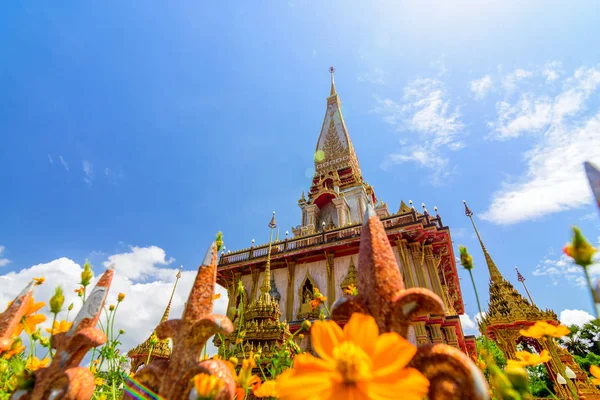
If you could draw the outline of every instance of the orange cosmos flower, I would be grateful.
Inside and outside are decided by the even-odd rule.
[[[350,284],[344,289],[344,293],[347,295],[352,295],[354,296],[358,294],[358,292],[357,288],[354,284]]]
[[[85,290],[83,286],[82,286],[79,288],[74,290],[74,292],[78,294],[79,297],[83,296],[84,290]]]
[[[220,298],[221,296],[221,294],[220,293],[216,293],[215,295],[214,293],[213,300],[216,300]]]
[[[592,379],[592,383],[595,385],[596,385],[600,386],[600,367],[593,365],[590,368],[590,372],[595,379]]]
[[[546,363],[551,360],[551,356],[549,354],[547,350],[543,350],[540,354],[536,354],[525,351],[520,351],[516,353],[517,360],[508,360],[507,363],[508,366],[524,367],[527,366],[535,366],[544,363]]]
[[[321,359],[308,354],[300,354],[295,357],[293,368],[285,372],[277,378],[277,391],[281,400],[295,400],[316,399],[333,400],[337,399],[388,400],[397,399],[400,393],[405,400],[420,400],[428,393],[429,381],[416,369],[405,367],[416,353],[416,348],[396,333],[385,333],[379,336],[379,330],[373,316],[354,313],[343,330],[334,321],[318,321],[314,323],[311,332],[313,347]]]
[[[38,286],[44,283],[45,279],[45,277],[44,276],[37,278],[38,277],[34,277],[33,280],[35,284],[35,286]]]
[[[21,339],[19,338],[15,338],[10,346],[5,353],[2,354],[2,358],[8,360],[14,356],[24,351],[25,347],[22,343]]]
[[[519,332],[522,336],[536,338],[536,339],[547,338],[560,338],[569,334],[570,332],[569,328],[565,325],[561,325],[555,326],[543,321],[538,321],[534,325],[530,327],[526,330],[521,330]]]
[[[256,364],[252,352],[247,359],[242,360],[242,365],[239,373],[236,373],[234,364],[230,361],[227,364],[234,378],[236,385],[236,392],[235,390],[236,399],[245,399],[247,389],[254,390],[260,387],[261,381],[259,377],[255,375],[252,375],[252,369],[256,367]]]
[[[32,357],[27,361],[26,368],[30,371],[35,371],[41,368],[44,368],[48,366],[50,362],[50,358],[44,358],[41,360],[36,357]]]
[[[225,382],[214,375],[210,375],[203,373],[195,375],[193,379],[194,388],[196,392],[196,398],[203,400],[210,400],[215,399],[219,392],[224,386]]]
[[[263,382],[259,387],[253,390],[254,397],[255,396],[259,398],[270,397],[277,398],[278,394],[276,388],[276,381],[272,380],[268,380],[268,381]]]
[[[55,334],[61,333],[68,332],[71,327],[73,323],[74,322],[67,322],[66,320],[63,320],[59,321],[54,321],[52,329],[46,327],[46,331],[52,335],[57,335]]]
[[[118,293],[117,300],[118,302],[122,302],[125,298],[127,296],[123,293]]]
[[[20,324],[15,328],[14,336],[18,336],[24,330],[28,335],[34,332],[37,325],[45,321],[46,321],[46,316],[41,314],[36,314],[41,308],[45,306],[46,302],[39,302],[35,303],[33,297],[30,297],[27,303],[25,314],[22,318]]]

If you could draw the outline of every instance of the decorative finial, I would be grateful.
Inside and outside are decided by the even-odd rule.
[[[251,242],[253,246],[255,242],[255,239],[252,239]]]
[[[515,269],[517,273],[518,281],[520,282],[524,282],[525,280],[524,276],[520,273],[517,267],[515,265]]]
[[[409,204],[412,209],[414,209],[413,201],[411,200],[409,200]]]
[[[181,273],[183,269],[183,265],[181,265],[178,272],[177,271],[176,278],[177,280],[181,278]]]
[[[469,217],[470,217],[474,214],[473,213],[469,208],[465,200],[463,200],[463,203],[465,207],[465,215]]]
[[[288,230],[287,232],[286,230],[285,232],[286,240],[289,234]]]
[[[330,96],[333,96],[337,94],[336,91],[335,87],[334,78],[335,69],[332,65],[329,69],[329,71],[331,75],[331,87]]]
[[[438,213],[437,212],[438,210],[437,206],[434,206],[434,212]]]
[[[277,225],[276,226],[275,213],[276,215],[275,211],[273,211],[271,220],[268,226],[272,229],[274,229]]]

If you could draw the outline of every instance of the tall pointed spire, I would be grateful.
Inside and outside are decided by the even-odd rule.
[[[517,280],[522,283],[530,300],[532,305],[536,305],[535,304],[525,284],[525,277],[521,274],[516,266],[515,265],[515,269],[517,273]]]
[[[337,95],[334,79],[335,69],[332,65],[329,69],[329,71],[331,75],[331,84],[330,97],[336,95]]]
[[[165,310],[162,319],[161,317],[161,322],[167,321],[170,312],[172,301],[176,288],[178,281],[181,277],[181,273],[183,268],[183,265],[181,265],[179,270],[176,276],[176,279],[169,301]]]
[[[491,281],[495,282],[498,281],[503,280],[503,277],[487,250],[478,231],[476,226],[472,217],[473,213],[469,208],[466,201],[462,200],[465,208],[465,215],[470,219],[483,251],[488,268],[490,276]]]
[[[276,227],[275,215],[275,211],[273,211],[272,217],[270,222],[268,226],[270,227],[270,237],[266,264],[265,271],[262,284],[260,289],[263,294],[267,294],[271,291],[271,287],[270,282],[271,282],[270,265],[272,242],[273,231]]]

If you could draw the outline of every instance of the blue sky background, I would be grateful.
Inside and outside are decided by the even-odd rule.
[[[141,312],[140,321],[158,319],[172,283],[171,269],[183,264],[190,280],[216,230],[223,230],[227,248],[232,250],[267,241],[270,212],[275,209],[282,232],[301,221],[296,201],[309,186],[315,149],[329,92],[328,66],[336,66],[336,85],[343,104],[344,117],[365,177],[394,212],[402,199],[437,207],[455,242],[469,246],[476,262],[475,279],[485,293],[489,276],[461,202],[467,199],[489,250],[504,275],[516,283],[514,265],[520,269],[537,304],[557,310],[591,310],[590,299],[579,283],[582,275],[561,257],[561,248],[569,238],[571,224],[579,225],[594,244],[600,235],[600,225],[580,163],[587,159],[600,163],[599,103],[600,71],[598,4],[589,0],[570,4],[555,1],[449,2],[273,2],[128,2],[52,4],[12,2],[0,14],[3,60],[0,64],[0,250],[0,276],[7,301],[30,276],[57,268],[56,280],[47,279],[48,293],[54,285],[77,286],[69,280],[88,257],[100,272],[105,261],[122,259],[120,289],[131,290],[131,310],[157,308]],[[464,299],[471,319],[478,312],[466,275],[461,271]],[[130,326],[132,343],[152,329]],[[133,292],[148,293],[150,287],[157,289],[155,303]]]

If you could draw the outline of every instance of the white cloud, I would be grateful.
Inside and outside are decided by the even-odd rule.
[[[398,103],[390,99],[378,99],[378,105],[374,111],[383,115],[384,121],[391,125],[396,126],[399,131],[411,131],[417,134],[410,140],[411,144],[405,145],[401,152],[387,155],[381,165],[382,169],[387,169],[396,164],[407,162],[414,162],[423,167],[434,169],[433,183],[441,183],[442,179],[447,177],[444,173],[450,173],[451,169],[446,168],[449,160],[442,154],[444,149],[452,151],[458,150],[463,147],[463,143],[455,137],[462,131],[464,126],[460,119],[459,109],[452,107],[442,82],[436,79],[417,79],[404,88],[404,94],[402,102]]]
[[[522,177],[511,182],[504,182],[501,188],[493,195],[492,202],[482,218],[500,224],[510,224],[538,218],[548,214],[582,206],[591,202],[591,194],[582,164],[585,160],[600,163],[600,113],[590,116],[581,115],[587,108],[587,102],[600,85],[600,66],[593,68],[579,68],[570,78],[566,79],[560,91],[554,95],[526,93],[522,94],[516,103],[502,102],[497,103],[498,119],[490,125],[495,129],[490,136],[494,139],[505,140],[527,134],[533,135],[535,146],[524,154],[527,170]]]
[[[85,160],[82,163],[82,167],[85,174],[85,176],[84,180],[88,186],[92,187],[93,177],[93,166],[89,161]]]
[[[542,71],[542,75],[545,77],[547,82],[551,82],[556,80],[560,78],[560,77],[564,72],[562,69],[562,63],[555,61],[551,62],[547,62]]]
[[[483,99],[485,96],[491,89],[493,85],[492,79],[490,75],[487,75],[479,79],[471,81],[470,88],[475,98],[479,100]]]
[[[116,271],[106,304],[116,304],[117,293],[126,293],[126,299],[119,306],[115,322],[115,330],[124,329],[126,333],[120,339],[122,352],[125,352],[147,339],[162,317],[172,291],[177,271],[175,268],[160,268],[169,264],[172,260],[167,260],[163,250],[155,246],[146,248],[132,247],[128,253],[111,255],[106,263],[115,262]],[[72,301],[76,305],[70,316],[71,321],[80,307],[81,302],[74,291],[79,285],[82,266],[65,257],[50,262],[36,265],[17,272],[11,272],[0,276],[0,305],[1,309],[20,292],[33,277],[45,276],[46,282],[35,290],[36,301],[48,301],[53,293],[55,286],[63,285],[65,299],[65,309]],[[183,271],[174,296],[171,309],[170,319],[179,318],[183,311],[184,304],[189,294],[197,271]],[[221,294],[221,298],[215,301],[213,312],[219,314],[226,314],[227,294],[225,289],[217,285],[216,292]],[[217,351],[209,341],[209,354]],[[99,275],[105,269],[95,267],[95,272]],[[41,312],[49,313],[49,309],[45,308]],[[49,327],[50,319],[43,326]],[[67,315],[63,313],[58,316],[63,318]],[[92,283],[93,286],[97,280],[97,276]]]
[[[483,316],[484,318],[487,314],[486,312],[482,312],[482,313],[479,312],[475,315],[474,320],[477,323],[481,323],[482,319]]]
[[[50,154],[47,154],[48,158],[50,164],[53,164],[54,163],[52,158]]]
[[[566,309],[560,312],[560,317],[559,317],[561,324],[568,326],[575,325],[580,326],[580,327],[589,322],[595,319],[592,315],[585,311],[581,310],[570,309]]]
[[[600,217],[598,213],[599,212],[594,211],[593,212],[585,214],[580,217],[580,220],[592,220],[596,219]]]
[[[66,162],[62,156],[60,154],[59,159],[59,160],[61,164],[65,169],[68,173],[70,170],[67,163]]]
[[[471,318],[468,314],[463,314],[459,316],[460,318],[461,324],[465,333],[470,334],[477,334],[478,330],[477,325]]]
[[[510,92],[515,91],[518,87],[519,84],[528,79],[534,77],[534,72],[522,69],[517,69],[503,78],[502,84],[507,91]]]
[[[375,84],[380,84],[378,85],[384,84],[386,79],[387,75],[381,68],[374,68],[374,69],[359,76],[357,81],[364,82]]]
[[[587,291],[587,284],[582,267],[576,265],[570,257],[561,252],[558,258],[554,249],[550,249],[548,253],[544,257],[538,264],[533,272],[533,276],[545,276],[549,277],[555,286],[565,282],[576,285]],[[597,253],[594,258],[594,264],[587,267],[592,280],[600,277],[600,253]],[[600,236],[598,239],[598,245],[600,245]]]
[[[7,265],[12,262],[8,259],[4,257],[3,256],[3,255],[5,248],[4,246],[0,245],[0,267],[2,267]]]

